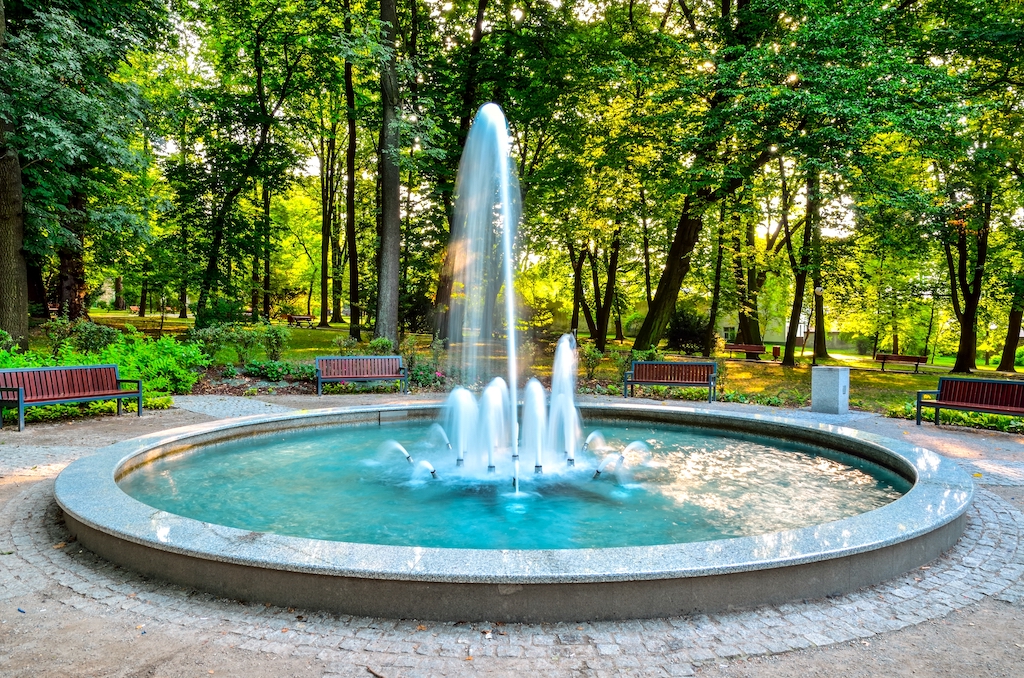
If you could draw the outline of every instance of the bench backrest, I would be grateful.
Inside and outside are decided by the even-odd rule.
[[[1024,383],[1012,381],[956,378],[952,377],[941,377],[939,381],[939,393],[938,400],[946,402],[953,402],[977,405],[1001,406],[1015,408],[1024,408]]]
[[[117,365],[32,368],[0,370],[0,387],[24,387],[26,400],[85,396],[117,390],[118,369]]]
[[[339,357],[316,357],[317,370],[322,378],[350,377],[354,378],[387,377],[400,377],[403,364],[401,356],[343,356]]]
[[[634,381],[650,381],[700,383],[708,383],[711,376],[717,374],[717,362],[686,362],[634,361],[632,365],[633,377]]]

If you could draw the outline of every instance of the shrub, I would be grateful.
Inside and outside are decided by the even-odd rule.
[[[604,353],[598,350],[596,346],[588,342],[581,344],[579,351],[579,359],[585,370],[587,379],[593,379],[596,370],[604,356]]]
[[[288,364],[273,360],[260,361],[254,360],[245,365],[246,372],[253,376],[259,376],[271,381],[281,381],[289,373]]]
[[[237,360],[240,364],[245,365],[252,361],[255,351],[264,345],[266,330],[265,325],[249,325],[234,323],[228,327],[228,335],[231,343],[237,354]]]
[[[242,322],[246,319],[243,306],[240,302],[220,297],[211,299],[203,313],[196,315],[196,328],[203,328],[211,325],[220,324]]]
[[[184,334],[186,342],[197,345],[204,355],[211,361],[220,350],[229,344],[232,339],[230,326],[225,324],[212,324],[204,327],[197,327],[189,328]]]
[[[394,346],[390,339],[383,337],[378,337],[369,342],[368,347],[371,355],[389,355],[394,354]]]
[[[708,318],[688,304],[679,304],[670,318],[666,335],[668,348],[686,353],[698,353],[702,351],[704,346],[709,322]]]
[[[125,335],[95,354],[81,354],[83,359],[79,362],[69,364],[100,364],[111,363],[119,365],[120,377],[128,379],[142,379],[146,391],[165,393],[188,394],[200,377],[199,368],[208,366],[209,360],[196,345],[181,343],[168,336],[155,340],[148,339],[143,334]]]
[[[417,364],[418,360],[416,349],[416,343],[414,338],[411,334],[401,343],[400,354],[402,355],[404,363],[410,373]]]
[[[283,351],[287,345],[291,333],[289,329],[283,326],[264,323],[264,327],[263,344],[268,360],[273,361],[280,361]]]
[[[646,313],[634,312],[623,319],[623,328],[624,334],[628,337],[636,337],[646,317]]]
[[[70,342],[72,333],[72,324],[66,315],[62,315],[55,318],[42,324],[41,328],[50,341],[53,356],[57,357],[65,346]]]
[[[79,320],[71,325],[70,343],[79,351],[86,353],[94,353],[100,351],[117,340],[121,333],[113,327],[101,325],[84,320]]]
[[[316,368],[315,364],[303,363],[288,363],[289,375],[294,379],[300,381],[315,382],[316,378]]]
[[[332,343],[338,348],[338,354],[342,356],[356,355],[358,352],[358,343],[355,338],[348,336],[339,336],[334,339]]]

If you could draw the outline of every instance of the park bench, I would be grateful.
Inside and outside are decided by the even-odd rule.
[[[710,361],[671,362],[651,361],[633,361],[630,371],[625,374],[623,392],[624,398],[633,395],[633,385],[654,385],[680,387],[706,387],[709,391],[708,402],[714,402],[716,394],[717,363]]]
[[[914,356],[894,354],[876,353],[875,360],[881,362],[881,370],[885,372],[885,366],[887,362],[892,363],[899,363],[914,364],[914,373],[918,373],[920,365],[927,362],[927,356]]]
[[[730,354],[740,352],[745,353],[748,357],[752,354],[756,357],[766,352],[766,347],[762,344],[758,345],[752,344],[731,344],[727,343],[724,347],[725,350],[730,352]]]
[[[941,409],[946,409],[1016,416],[1024,416],[1024,383],[1018,381],[940,377],[938,390],[917,391],[917,400],[916,423],[920,426],[922,406],[935,408],[935,424],[939,425],[939,414]],[[924,399],[929,394],[933,399]]]
[[[129,306],[129,311],[132,313],[136,314],[140,311],[140,307],[136,305],[137,306]]]
[[[19,432],[24,429],[25,407],[116,399],[118,416],[122,411],[122,399],[136,399],[138,406],[138,413],[141,417],[143,396],[141,380],[119,379],[117,365],[27,368],[0,370],[0,427],[4,409],[18,409]],[[123,385],[135,385],[130,389],[124,389]]]
[[[401,381],[402,392],[408,392],[408,375],[401,356],[329,356],[331,357],[316,357],[317,395],[322,395],[323,383],[332,383],[380,381]]]
[[[314,318],[310,315],[297,315],[289,314],[286,315],[289,326],[300,327],[305,326],[313,330],[313,326],[312,322]]]

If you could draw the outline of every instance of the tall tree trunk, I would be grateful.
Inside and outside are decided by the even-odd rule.
[[[75,242],[66,241],[58,248],[59,264],[59,286],[61,314],[71,320],[88,319],[88,310],[85,305],[86,289],[86,280],[84,258],[84,225],[86,205],[86,199],[84,195],[76,191],[70,197],[66,215],[63,220],[65,229],[75,237]]]
[[[640,187],[641,214],[642,234],[642,242],[644,269],[645,293],[646,301],[649,307],[652,301],[651,269],[650,252],[649,226],[646,196],[644,188]]]
[[[343,323],[342,307],[344,274],[343,268],[344,262],[341,232],[340,205],[335,208],[332,221],[332,300],[331,323]]]
[[[24,216],[20,162],[15,151],[3,145],[3,132],[0,130],[0,330],[6,331],[23,350],[28,350],[28,314],[27,271],[23,248],[24,240]]]
[[[188,291],[187,284],[182,283],[180,287],[178,295],[179,309],[179,313],[178,315],[179,319],[188,319]]]
[[[16,150],[8,146],[6,141],[11,129],[4,123],[0,121],[0,329],[8,333],[23,350],[28,350],[28,294],[27,271],[24,249],[24,211],[21,168]],[[6,46],[6,23],[4,1],[0,0],[0,59],[4,58]]]
[[[582,274],[582,269],[586,261],[586,256],[584,252],[577,254],[574,245],[569,240],[568,250],[574,271],[574,312],[573,328],[578,330],[578,314],[575,308],[582,309],[589,334],[593,340],[598,334],[596,323],[583,291]]]
[[[821,238],[821,201],[820,176],[817,171],[811,171],[808,177],[807,191],[808,199],[808,211],[807,215],[812,229],[811,254],[812,277],[814,288],[814,356],[816,360],[828,358],[823,303],[822,270],[823,256]]]
[[[124,296],[123,283],[123,279],[120,275],[114,278],[114,309],[120,311],[125,310],[126,306]]]
[[[142,281],[138,316],[138,317],[146,317],[147,305],[149,300],[148,287],[148,274],[144,272]]]
[[[262,189],[262,201],[263,213],[262,226],[263,248],[263,261],[264,267],[262,285],[262,296],[263,316],[269,323],[271,311],[270,285],[271,279],[271,264],[270,260],[271,254],[270,213],[270,191],[264,182]]]
[[[339,247],[334,229],[335,221],[333,212],[336,205],[335,194],[337,165],[336,160],[336,124],[332,121],[330,139],[321,139],[319,156],[320,162],[321,214],[320,304],[319,328],[329,328],[332,295],[330,283],[334,276],[333,257],[334,249]]]
[[[49,302],[43,277],[42,267],[37,257],[26,256],[29,313],[32,318],[50,319]]]
[[[252,262],[250,300],[251,319],[256,320],[259,316],[260,295],[261,285],[261,272],[260,259],[257,251],[253,253]]]
[[[401,180],[398,163],[399,144],[398,125],[398,112],[399,98],[396,54],[393,50],[381,70],[382,125],[380,135],[380,166],[381,188],[380,199],[381,235],[379,257],[376,324],[375,337],[389,339],[397,348],[398,338],[399,283],[401,257],[401,235],[400,198]],[[380,0],[380,18],[382,22],[382,43],[394,48],[398,21],[395,0]]]
[[[1008,325],[1000,362],[997,368],[997,372],[1015,373],[1015,365],[1016,351],[1019,340],[1021,327],[1024,316],[1024,291],[1020,283],[1024,281],[1019,280],[1014,293],[1008,318]]]
[[[724,241],[725,208],[723,203],[720,209],[717,243],[717,251],[711,303],[708,325],[705,340],[703,353],[704,357],[710,357],[714,349],[718,311],[720,302]]]
[[[355,194],[356,188],[355,166],[357,149],[356,106],[354,90],[353,67],[351,61],[346,59],[344,73],[347,119],[346,178],[345,205],[346,218],[345,223],[345,238],[348,245],[350,325],[349,335],[357,341],[361,341],[361,312],[359,292],[358,253],[356,234]],[[351,0],[344,0],[345,11],[344,28],[346,36],[352,36],[351,7]]]
[[[808,205],[803,224],[803,235],[799,250],[794,251],[788,220],[788,211],[784,209],[781,216],[788,256],[794,275],[794,297],[790,317],[782,366],[795,367],[797,333],[801,322],[810,258],[811,227],[813,206]],[[784,205],[788,204],[789,192],[784,170],[784,161],[779,157],[780,179]],[[808,190],[808,195],[813,194]]]
[[[598,277],[597,257],[595,252],[588,253],[591,262],[592,280],[594,285],[597,332],[595,339],[596,348],[601,352],[605,352],[609,323],[612,315],[619,255],[621,243],[621,225],[617,225],[612,238],[611,246],[606,263],[606,283],[602,301]]]
[[[991,207],[993,188],[989,183],[983,190],[983,199],[972,208],[980,211],[975,219],[962,220],[957,229],[955,243],[948,237],[943,245],[949,271],[954,312],[961,329],[956,359],[952,373],[971,373],[976,367],[977,339],[977,315],[982,291],[991,221]],[[972,248],[974,252],[973,262],[969,261]],[[956,257],[952,254],[955,246]],[[969,241],[973,239],[973,249]],[[969,269],[973,275],[968,277]]]

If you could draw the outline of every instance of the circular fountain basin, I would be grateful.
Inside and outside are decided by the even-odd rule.
[[[441,411],[438,405],[331,409],[214,422],[155,434],[117,444],[72,464],[57,478],[55,492],[69,528],[85,547],[114,562],[158,578],[233,598],[361,615],[448,620],[565,621],[653,617],[715,611],[839,594],[890,578],[929,561],[953,545],[962,532],[974,484],[957,465],[925,449],[843,428],[821,424],[810,426],[776,417],[719,412],[679,406],[581,405],[580,410],[589,427],[610,424],[685,426],[733,435],[753,434],[850,455],[905,479],[910,491],[891,503],[857,515],[805,527],[714,540],[598,548],[458,548],[359,543],[300,537],[225,526],[172,514],[132,499],[117,484],[136,470],[155,467],[164,457],[201,452],[213,443],[247,441],[284,431],[350,425],[392,427],[396,422],[433,421]]]

